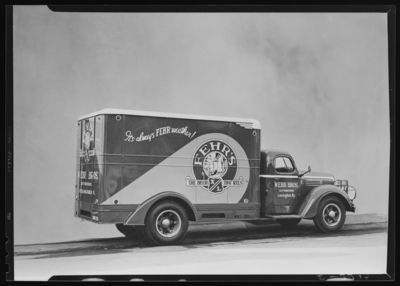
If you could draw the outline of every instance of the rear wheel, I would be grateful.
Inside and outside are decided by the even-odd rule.
[[[334,232],[340,229],[343,225],[345,221],[346,216],[346,212],[345,207],[343,203],[339,198],[331,196],[322,199],[318,206],[317,211],[316,217],[314,219],[314,224],[320,231],[325,232]]]
[[[296,226],[301,220],[302,219],[280,219],[276,221],[280,224],[280,225],[284,227],[289,228]]]
[[[146,217],[145,224],[145,233],[150,242],[157,245],[168,245],[175,244],[182,240],[186,234],[189,225],[187,213],[181,205],[173,201],[164,201],[156,204],[150,209]]]

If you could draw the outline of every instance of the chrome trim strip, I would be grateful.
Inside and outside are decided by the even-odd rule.
[[[267,178],[298,178],[298,176],[292,176],[276,175],[259,175],[260,177]]]
[[[302,177],[305,179],[327,179],[334,180],[334,178],[332,177],[323,177],[309,176],[311,177],[307,176]]]
[[[298,178],[298,176],[292,176],[276,175],[259,175],[260,177],[269,178]],[[318,177],[314,176],[310,177],[308,176],[304,176],[301,178],[306,179],[329,179],[334,180],[334,178],[332,177]]]

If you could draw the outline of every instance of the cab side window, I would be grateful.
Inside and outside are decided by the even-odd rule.
[[[290,159],[286,157],[277,157],[275,160],[275,170],[279,173],[290,173],[294,172],[294,168]]]

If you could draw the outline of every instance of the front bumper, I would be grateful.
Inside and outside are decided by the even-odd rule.
[[[356,213],[357,209],[357,207],[352,203],[351,202],[350,210],[351,212]]]

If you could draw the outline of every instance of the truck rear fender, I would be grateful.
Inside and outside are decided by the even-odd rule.
[[[313,189],[307,196],[300,207],[298,213],[301,217],[305,219],[309,219],[315,217],[317,210],[318,205],[321,200],[328,195],[338,197],[344,204],[346,211],[351,211],[351,206],[350,199],[345,191],[335,186],[329,185],[323,185]]]
[[[197,215],[196,217],[197,212],[195,208],[191,202],[185,197],[181,194],[173,192],[162,192],[150,198],[145,201],[133,212],[128,216],[124,223],[126,225],[144,225],[146,216],[149,209],[156,203],[160,201],[169,200],[175,201],[181,205],[186,211],[188,215],[190,221],[197,221]]]

